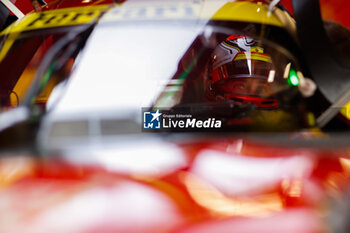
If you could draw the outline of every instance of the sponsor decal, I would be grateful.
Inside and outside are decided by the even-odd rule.
[[[199,1],[185,1],[181,0],[175,1],[155,1],[144,1],[131,2],[128,1],[115,7],[106,13],[101,20],[101,22],[132,22],[136,21],[140,22],[149,21],[186,20],[204,20],[205,22],[208,20],[218,20],[241,21],[261,23],[279,26],[283,26],[274,14],[268,14],[268,5],[262,4],[258,4],[248,1],[227,1],[221,0]]]
[[[2,31],[0,35],[4,35],[10,33],[18,33],[26,31],[36,30],[41,29],[58,27],[79,25],[84,24],[91,24],[97,21],[111,6],[105,5],[100,6],[93,6],[81,7],[69,8],[32,13],[25,16],[25,17],[11,25],[3,31]]]
[[[198,14],[200,8],[196,5],[185,3],[178,3],[160,3],[146,4],[130,4],[127,6],[116,7],[109,11],[103,19],[103,21],[122,21],[145,20],[155,20],[178,19],[194,19]]]
[[[179,111],[159,109],[153,111],[149,111],[144,108],[142,112],[143,131],[149,132],[170,131],[193,131],[213,129],[220,129],[222,126],[222,120],[214,118],[215,117],[196,116]]]

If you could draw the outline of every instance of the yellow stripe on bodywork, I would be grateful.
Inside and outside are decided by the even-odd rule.
[[[8,53],[8,52],[11,48],[17,37],[16,35],[11,34],[10,33],[4,42],[3,45],[0,50],[0,62],[2,62],[2,61]]]
[[[54,10],[46,11],[38,13],[32,13],[27,15],[22,19],[17,21],[13,24],[0,33],[0,35],[3,35],[11,33],[17,33],[34,30],[50,28],[69,26],[84,24],[89,24],[94,23],[98,18],[111,7],[108,5],[100,5],[98,6],[79,7]]]
[[[37,13],[32,13],[27,15],[20,20],[18,20],[12,24],[0,33],[0,36],[7,36],[0,51],[0,63],[7,54],[11,48],[14,42],[19,36],[21,32],[43,29],[59,27],[79,25],[84,24],[91,24],[98,20],[100,16],[111,7],[108,5],[101,5],[97,6],[80,7],[61,9],[57,10],[53,10]]]
[[[255,3],[244,1],[236,1],[234,2],[228,2],[222,7],[213,15],[211,19],[215,20],[238,21],[265,24],[283,27],[283,25],[277,18],[273,13],[269,13],[267,5],[260,3]]]

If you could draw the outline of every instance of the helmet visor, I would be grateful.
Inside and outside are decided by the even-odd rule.
[[[270,74],[270,72],[274,70],[272,62],[270,57],[268,54],[264,54],[252,52],[239,52],[234,58],[231,62],[224,64],[218,67],[212,71],[212,79],[213,83],[222,80],[230,78],[235,78],[250,77],[266,79]]]
[[[293,66],[290,59],[277,51],[266,48],[264,49],[264,53],[258,52],[239,52],[233,57],[231,61],[225,63],[218,66],[213,65],[211,72],[211,88],[215,93],[224,97],[235,95],[259,97],[264,98],[272,98],[279,92],[291,88],[292,86],[288,79]]]

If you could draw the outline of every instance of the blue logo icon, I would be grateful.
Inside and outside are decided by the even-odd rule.
[[[159,113],[159,110],[155,111],[157,112],[143,112],[143,128],[146,129],[160,129],[161,127],[161,114],[163,113]]]

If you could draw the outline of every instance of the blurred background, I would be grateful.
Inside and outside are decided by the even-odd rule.
[[[342,24],[347,27],[350,28],[350,18],[348,14],[348,10],[350,5],[350,1],[348,0],[320,0],[322,15],[324,19],[335,21]],[[288,10],[292,12],[292,1],[290,0],[281,0],[281,2]]]

